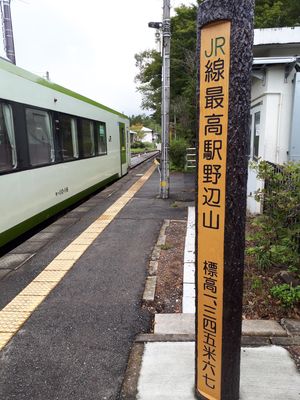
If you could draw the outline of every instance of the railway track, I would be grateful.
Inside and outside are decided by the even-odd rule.
[[[154,151],[146,153],[140,153],[140,154],[133,157],[131,157],[130,168],[132,169],[136,167],[144,162],[157,156],[160,152],[157,150],[155,151]]]

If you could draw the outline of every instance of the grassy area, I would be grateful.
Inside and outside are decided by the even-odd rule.
[[[131,148],[131,154],[134,154],[143,153],[147,150],[144,148]]]
[[[157,149],[154,147],[146,147],[144,148],[131,148],[131,154],[135,154],[144,153],[148,151],[153,151]]]

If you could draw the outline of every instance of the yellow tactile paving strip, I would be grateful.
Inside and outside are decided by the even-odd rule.
[[[150,177],[156,168],[154,164],[142,177],[94,222],[84,231],[51,262],[45,268],[28,286],[24,289],[5,307],[0,312],[0,350],[5,346],[14,335],[22,326],[34,311],[57,285],[87,249],[138,191]]]

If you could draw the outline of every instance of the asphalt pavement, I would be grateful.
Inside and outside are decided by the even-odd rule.
[[[171,187],[176,188],[168,200],[158,200],[159,176],[157,170],[146,183],[94,241],[60,282],[45,299],[0,353],[0,399],[7,400],[94,400],[114,400],[118,398],[131,349],[137,334],[150,331],[150,316],[141,306],[149,258],[164,219],[185,219],[187,215],[185,203],[193,200],[194,179],[192,175],[174,174],[171,179]],[[55,233],[51,236],[38,234],[20,247],[11,251],[11,255],[22,254],[31,255],[26,262],[9,272],[0,282],[0,309],[4,307],[42,271],[53,259],[127,190],[132,186],[149,167],[149,162],[133,170],[129,174],[57,220],[49,227],[44,229],[44,233]],[[175,201],[180,202],[179,206],[173,207]],[[65,227],[60,230],[54,226]]]

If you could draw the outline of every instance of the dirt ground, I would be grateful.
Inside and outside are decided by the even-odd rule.
[[[158,313],[180,313],[182,308],[183,265],[185,237],[186,233],[186,221],[171,221],[169,226],[166,231],[166,244],[162,246],[158,265],[156,294],[154,303],[149,307],[151,312]],[[279,320],[282,318],[300,318],[300,309],[296,307],[289,310],[283,307],[280,302],[272,297],[269,292],[270,288],[274,285],[274,276],[279,271],[275,268],[270,268],[267,270],[263,270],[256,266],[252,257],[245,257],[244,285],[243,308],[243,319],[266,319]]]
[[[149,308],[152,313],[182,313],[183,279],[183,270],[184,248],[186,229],[186,221],[170,221],[170,225],[166,228],[166,240],[165,244],[160,246],[160,256],[158,261],[157,278],[156,291],[154,303]]]

